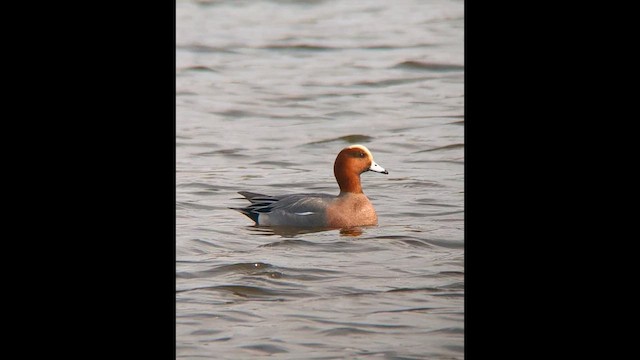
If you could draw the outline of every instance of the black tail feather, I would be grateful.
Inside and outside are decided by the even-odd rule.
[[[235,210],[245,215],[255,222],[257,225],[258,223],[258,218],[259,214],[250,211],[249,209],[245,208],[237,208],[229,207],[229,209]]]
[[[235,208],[231,207],[229,208],[240,212],[248,217],[258,224],[258,218],[261,213],[269,212],[273,204],[278,201],[278,199],[267,195],[245,191],[239,191],[238,193],[244,197],[252,204],[243,208]]]
[[[244,191],[237,192],[248,200],[252,202],[254,202],[253,198],[268,198],[269,196],[267,195],[256,193]]]

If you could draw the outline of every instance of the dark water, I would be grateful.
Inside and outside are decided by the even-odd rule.
[[[177,281],[177,354],[179,358],[245,359],[261,355],[285,359],[332,359],[355,358],[405,359],[462,359],[464,355],[464,201],[464,120],[463,1],[249,1],[177,1],[177,11]],[[366,173],[362,176],[363,187],[378,212],[379,226],[353,231],[334,230],[301,234],[253,227],[251,220],[228,208],[247,204],[236,192],[243,190],[274,194],[301,192],[338,193],[331,166],[339,150],[351,143],[365,144],[372,152],[377,163],[389,170],[389,175]]]

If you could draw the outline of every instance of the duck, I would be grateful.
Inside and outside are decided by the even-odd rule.
[[[374,226],[378,224],[378,218],[374,207],[362,189],[360,175],[366,172],[374,172],[384,174],[389,174],[387,170],[375,162],[369,149],[363,145],[357,144],[343,148],[338,154],[333,165],[334,175],[340,190],[338,195],[315,193],[288,194],[275,196],[246,191],[237,192],[252,204],[241,208],[230,208],[245,215],[255,222],[255,226],[309,228],[350,228],[364,226]]]

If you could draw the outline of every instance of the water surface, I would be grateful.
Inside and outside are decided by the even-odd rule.
[[[415,1],[176,1],[177,203],[176,327],[178,359],[240,359],[261,355],[287,359],[332,359],[355,358],[408,359],[462,359],[464,354],[464,212],[464,120],[463,1],[437,0]],[[228,208],[247,204],[236,192],[242,190],[273,194],[301,192],[339,193],[331,169],[339,149],[354,143],[365,144],[389,174],[366,173],[362,175],[363,188],[378,211],[379,225],[354,231],[288,232],[254,227],[248,218]]]

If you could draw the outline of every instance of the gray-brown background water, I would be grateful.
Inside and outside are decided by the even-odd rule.
[[[297,1],[180,1],[176,3],[177,202],[176,345],[178,358],[244,359],[259,356],[287,359],[383,358],[388,359],[462,359],[464,354],[464,207],[464,104],[464,2],[451,0]],[[301,192],[339,193],[331,168],[338,151],[352,142],[365,144],[389,174],[363,173],[363,187],[378,212],[380,226],[363,228],[361,233],[330,231],[302,234],[284,233],[253,227],[250,219],[228,208],[247,204],[235,192],[244,190],[273,194]]]

